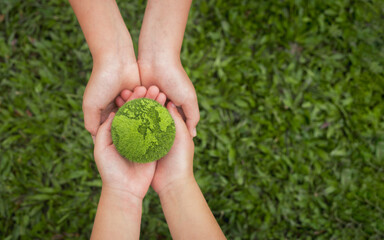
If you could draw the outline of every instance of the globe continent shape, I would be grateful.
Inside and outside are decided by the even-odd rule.
[[[111,131],[113,143],[121,156],[131,161],[141,163],[146,163],[158,160],[167,154],[172,147],[175,137],[175,124],[173,119],[166,108],[154,100],[145,98],[140,98],[125,103],[117,112],[112,123]]]

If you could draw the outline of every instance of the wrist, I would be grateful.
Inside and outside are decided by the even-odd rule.
[[[152,64],[156,63],[158,64],[164,62],[169,63],[176,62],[180,62],[180,52],[181,48],[180,48],[178,43],[174,42],[174,39],[170,38],[161,34],[155,32],[159,31],[158,26],[154,27],[154,26],[149,28],[145,26],[143,22],[143,26],[141,30],[139,38],[138,53],[138,61]]]
[[[137,64],[134,50],[131,38],[129,33],[118,35],[114,38],[113,44],[106,44],[102,47],[94,49],[91,49],[91,52],[94,64],[100,65],[103,64],[109,64],[113,63],[117,66],[124,66],[128,65]]]
[[[181,65],[180,54],[175,52],[160,51],[154,50],[141,50],[139,46],[138,60],[137,61],[139,67],[145,66],[149,66],[153,68],[161,68],[165,67],[166,68],[170,66],[176,66]]]
[[[148,80],[156,80],[157,83],[161,81],[167,77],[171,73],[177,72],[179,69],[183,69],[180,59],[173,57],[165,56],[161,57],[158,55],[148,56],[144,57],[139,55],[138,62],[137,60],[137,65],[140,71],[141,82],[145,87]]]
[[[98,72],[108,73],[110,78],[113,76],[118,76],[118,79],[123,80],[127,83],[128,82],[132,82],[132,88],[128,88],[131,90],[136,86],[140,84],[139,70],[138,65],[135,58],[130,57],[124,54],[118,54],[110,52],[106,53],[101,54],[103,55],[98,55],[93,58],[93,71]]]
[[[101,194],[101,198],[107,198],[111,200],[116,204],[114,205],[118,207],[123,211],[127,211],[135,213],[141,214],[142,204],[143,199],[141,197],[137,196],[132,193],[116,188],[109,187],[103,186],[102,189]]]
[[[93,66],[102,66],[111,65],[112,67],[119,68],[123,68],[127,66],[133,65],[137,66],[137,62],[135,57],[130,57],[129,54],[125,54],[110,52],[106,52],[98,54],[92,55],[93,62]]]
[[[170,182],[156,192],[159,196],[160,200],[163,200],[171,196],[176,196],[184,191],[194,187],[197,183],[193,175],[185,178],[180,179],[176,179]]]

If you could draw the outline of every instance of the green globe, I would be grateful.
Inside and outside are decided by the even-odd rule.
[[[140,98],[125,103],[117,112],[113,120],[111,131],[113,143],[120,155],[131,161],[141,163],[148,163],[159,159],[166,155],[172,147],[175,137],[175,125],[173,120],[167,109],[157,102],[153,100],[145,98]]]

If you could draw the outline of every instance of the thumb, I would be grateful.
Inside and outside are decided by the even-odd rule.
[[[175,123],[176,131],[176,135],[180,134],[180,133],[189,135],[187,127],[182,117],[178,111],[176,106],[175,106],[173,102],[169,102],[167,106],[167,108],[173,119]]]
[[[113,119],[115,115],[112,111],[104,123],[100,126],[97,132],[95,144],[95,148],[103,148],[112,144],[111,127]]]
[[[186,124],[191,136],[194,137],[196,136],[196,127],[200,119],[199,106],[198,108],[197,98],[196,100],[186,103],[181,106],[185,115],[186,119]]]
[[[96,136],[98,129],[100,125],[101,114],[101,110],[97,108],[97,107],[93,105],[91,106],[85,103],[83,103],[84,123],[86,129],[90,132],[93,137]]]

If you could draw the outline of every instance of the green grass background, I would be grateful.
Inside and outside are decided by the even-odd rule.
[[[185,68],[196,88],[201,112],[194,163],[195,175],[212,210],[228,239],[384,239],[384,2],[380,0],[291,0],[267,1],[245,0],[195,0],[190,13],[181,56]],[[92,68],[92,59],[72,9],[66,1],[0,0],[0,239],[89,239],[102,184],[93,159],[93,143],[83,126],[82,95]],[[142,228],[142,239],[169,239],[170,235],[156,194],[151,189],[144,200]],[[143,0],[125,1],[119,0],[118,4],[133,37],[136,47],[145,5]]]

